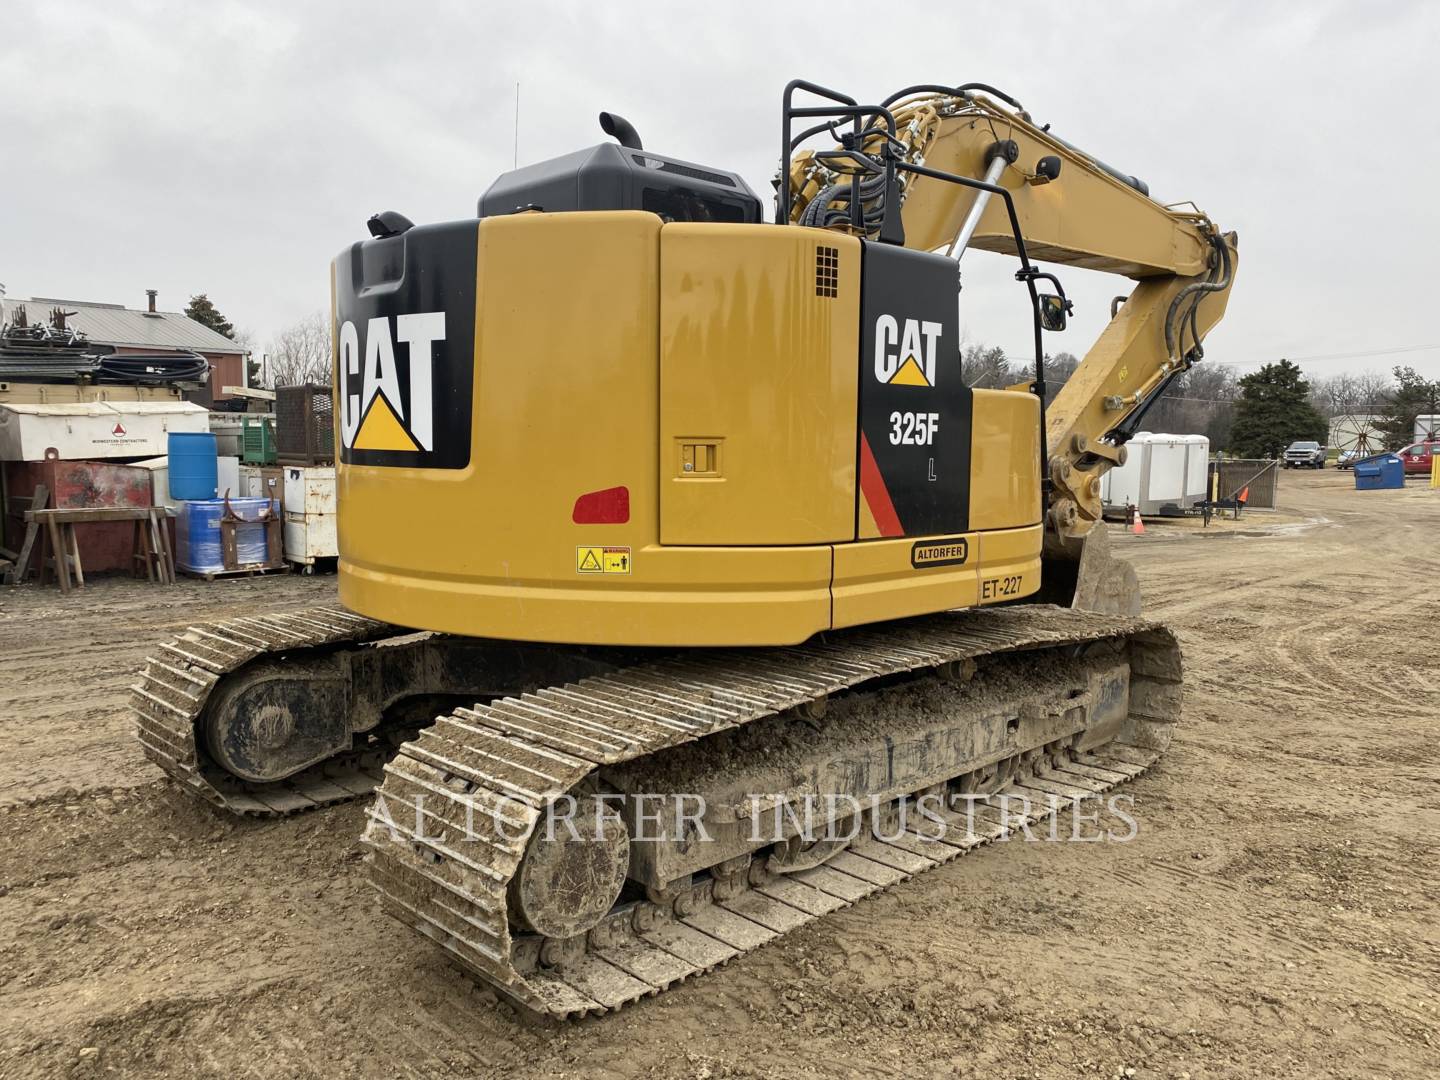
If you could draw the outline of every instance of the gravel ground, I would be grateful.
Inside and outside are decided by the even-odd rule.
[[[1440,1073],[1439,807],[1434,613],[1440,609],[1440,491],[1354,493],[1347,473],[1283,475],[1283,518],[1251,513],[1240,526],[1207,531],[1151,521],[1144,537],[1116,533],[1116,549],[1136,561],[1151,613],[1180,631],[1187,654],[1186,720],[1165,760],[1131,787],[1140,831],[1132,843],[1009,843],[992,846],[807,927],[712,974],[609,1018],[561,1026],[530,1026],[449,965],[436,948],[379,914],[362,879],[360,805],[339,806],[275,824],[234,821],[177,795],[140,754],[125,707],[126,689],[152,641],[200,619],[333,602],[334,579],[272,578],[156,587],[105,579],[68,598],[30,585],[0,596],[0,1076],[320,1077],[507,1076],[801,1077],[835,1075],[1076,1077],[1431,1077]]]

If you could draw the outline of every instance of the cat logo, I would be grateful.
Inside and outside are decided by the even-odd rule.
[[[903,332],[899,322],[894,316],[883,314],[876,319],[874,368],[876,380],[884,384],[900,386],[935,387],[938,349],[938,340],[942,332],[942,323],[909,319],[904,319]]]
[[[394,318],[394,336],[390,317],[369,318],[362,340],[354,322],[346,321],[339,331],[337,364],[341,402],[341,434],[344,447],[356,450],[417,452],[434,450],[433,347],[446,338],[444,311],[404,314]],[[403,392],[395,345],[397,341],[407,346],[408,373]]]

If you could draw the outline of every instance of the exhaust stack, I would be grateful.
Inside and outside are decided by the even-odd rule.
[[[614,138],[623,146],[630,149],[643,150],[642,142],[635,128],[624,118],[616,114],[605,112],[600,112],[599,119],[602,129],[606,134]]]

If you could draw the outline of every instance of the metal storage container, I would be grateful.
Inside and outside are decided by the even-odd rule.
[[[334,462],[334,429],[332,392],[330,386],[307,385],[278,387],[276,391],[276,436],[277,459],[280,464],[304,466],[327,464]]]
[[[217,478],[216,497],[222,498],[226,496],[238,497],[247,494],[243,491],[240,473],[240,458],[233,456],[222,456],[217,457]]]
[[[243,464],[240,467],[240,482],[241,494],[247,497],[270,497],[283,507],[283,469],[276,466],[263,466]]]
[[[331,467],[316,467],[306,468],[290,466],[284,469],[283,501],[284,513],[283,533],[285,559],[309,568],[319,559],[337,556],[335,468]]]
[[[168,453],[168,435],[173,432],[208,433],[208,411],[193,403],[174,401],[98,401],[82,403],[0,405],[0,461],[44,461],[48,448],[54,448],[61,460],[91,460],[111,458],[144,458]]]
[[[242,452],[242,416],[234,413],[211,412],[209,419],[209,430],[215,435],[218,455],[226,456],[240,456]]]

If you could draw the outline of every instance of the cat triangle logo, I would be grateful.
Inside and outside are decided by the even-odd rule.
[[[435,451],[434,369],[436,346],[445,343],[445,312],[409,312],[394,317],[378,316],[360,321],[364,336],[355,321],[347,320],[339,328],[336,360],[339,384],[342,444],[346,449],[396,451],[415,453]],[[408,349],[397,354],[397,344]]]
[[[902,321],[889,314],[882,314],[876,319],[874,334],[874,373],[877,381],[884,384],[913,387],[932,388],[936,385],[937,364],[943,328],[942,322],[907,318]]]
[[[926,387],[932,386],[914,355],[911,355],[903,362],[890,380],[890,385],[900,385]]]
[[[383,393],[376,393],[355,437],[353,448],[359,450],[380,450],[414,452],[419,449],[398,419]]]

